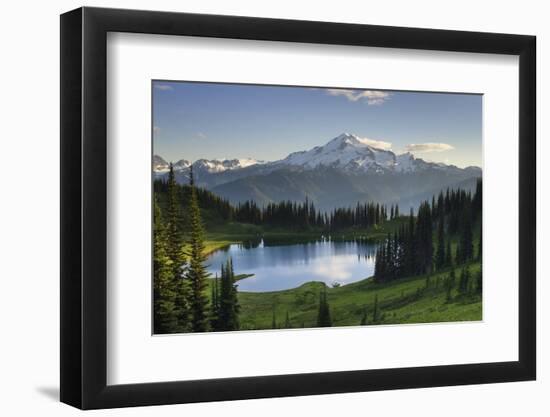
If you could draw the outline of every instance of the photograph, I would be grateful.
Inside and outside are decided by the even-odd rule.
[[[482,321],[482,94],[471,94],[237,84],[154,80],[152,84],[153,272],[153,334],[212,332]]]

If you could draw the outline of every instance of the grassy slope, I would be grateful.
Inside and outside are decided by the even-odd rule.
[[[450,270],[445,270],[430,277],[431,285],[426,290],[426,276],[409,277],[387,284],[376,284],[368,279],[336,288],[328,288],[327,293],[334,326],[348,326],[359,325],[366,307],[368,314],[368,324],[372,324],[372,310],[376,293],[383,318],[377,324],[418,323],[456,321],[473,321],[482,319],[481,295],[459,296],[455,288],[452,301],[447,302],[442,279],[448,276]],[[239,292],[239,300],[241,307],[240,320],[242,329],[271,329],[274,308],[278,326],[283,326],[288,311],[292,327],[316,327],[319,292],[325,284],[319,282],[309,282],[297,288],[274,292]],[[262,237],[267,241],[275,243],[279,240],[284,243],[305,241],[319,238],[322,233],[318,231],[297,231],[293,233],[285,230],[269,229],[265,230],[255,225],[232,223],[208,231],[205,251],[209,252],[235,242]],[[351,229],[332,235],[333,239],[348,239],[365,238],[374,239],[385,238],[389,232],[396,230],[401,223],[409,221],[406,216],[375,227],[367,229]],[[470,263],[470,270],[473,276],[480,268],[480,262]],[[474,250],[477,250],[479,234],[477,225],[474,229]],[[455,287],[458,283],[461,267],[457,267],[455,271],[456,276]],[[457,242],[452,241],[452,251],[456,252]],[[441,283],[436,288],[438,276]],[[240,280],[247,276],[239,276]]]
[[[481,295],[459,296],[455,288],[452,301],[447,302],[442,279],[448,276],[449,270],[434,274],[430,278],[430,286],[426,289],[426,277],[422,276],[402,279],[390,284],[376,284],[368,279],[337,288],[327,288],[327,294],[334,326],[359,325],[366,307],[368,312],[368,324],[372,324],[372,312],[375,294],[377,295],[382,318],[377,324],[414,323],[482,320]],[[309,282],[297,288],[283,291],[259,293],[239,292],[239,301],[241,305],[240,321],[242,329],[271,329],[274,308],[278,326],[283,324],[288,310],[292,327],[316,327],[319,292],[325,284],[318,282]],[[481,264],[477,262],[469,265],[472,274],[479,270]],[[455,271],[457,276],[456,284],[461,273],[458,267]],[[439,276],[439,286],[435,285]]]

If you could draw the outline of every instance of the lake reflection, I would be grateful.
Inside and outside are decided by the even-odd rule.
[[[220,274],[220,267],[230,256],[233,260],[235,274],[254,274],[254,276],[238,282],[239,291],[250,291],[255,292],[274,291],[298,287],[308,281],[321,281],[330,286],[336,283],[343,285],[369,277],[373,275],[376,243],[361,241],[338,241],[324,240],[314,242],[272,246],[268,246],[262,241],[257,244],[233,244],[210,255],[207,262],[213,277],[215,273]]]

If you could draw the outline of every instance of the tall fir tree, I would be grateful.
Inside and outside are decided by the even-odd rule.
[[[452,249],[451,244],[451,238],[447,239],[447,244],[445,256],[445,265],[449,267],[452,267],[453,263]]]
[[[155,198],[154,203],[154,224],[153,233],[154,245],[153,250],[154,306],[154,333],[159,334],[172,333],[177,331],[177,320],[175,300],[176,296],[172,271],[172,261],[168,256],[166,251],[167,243],[165,230],[162,219],[161,210]]]
[[[185,259],[183,252],[183,243],[184,241],[181,229],[181,220],[180,197],[178,184],[176,182],[173,166],[170,162],[167,184],[167,198],[168,200],[165,219],[166,223],[167,251],[167,254],[173,262],[174,274],[181,274],[181,265],[184,263]]]
[[[184,332],[189,330],[189,288],[186,281],[183,279],[185,260],[186,262],[183,246],[184,239],[181,229],[181,222],[182,218],[180,208],[180,197],[178,184],[176,182],[173,166],[170,162],[167,184],[167,193],[168,201],[166,213],[166,231],[167,247],[166,252],[171,261],[173,288],[175,292],[175,309],[177,320],[177,327],[179,332]]]
[[[194,188],[195,182],[193,170],[193,165],[192,163],[189,167],[189,185]]]
[[[459,281],[458,291],[459,289],[460,294],[465,294],[468,292],[469,288],[470,275],[470,271],[468,266],[467,266],[462,269]]]
[[[462,217],[462,221],[460,227],[460,258],[456,261],[462,263],[471,260],[473,257],[473,246],[472,223],[472,216],[471,205],[467,204],[463,209]]]
[[[445,266],[446,262],[445,249],[444,223],[444,216],[440,214],[438,221],[438,230],[437,232],[438,236],[436,256],[435,262],[437,270],[441,270]]]
[[[204,332],[209,330],[209,325],[208,298],[205,293],[207,286],[207,280],[210,274],[207,271],[205,265],[206,257],[204,254],[204,230],[201,217],[200,209],[198,203],[196,188],[192,186],[189,205],[190,234],[189,245],[189,261],[185,277],[190,287],[189,300],[189,304],[191,316],[191,330],[194,332]]]
[[[478,249],[477,258],[481,263],[482,259],[482,254],[483,250],[482,245],[482,227],[480,227],[479,236]]]
[[[211,330],[215,331],[219,330],[219,312],[220,308],[219,295],[219,278],[216,272],[215,278],[210,281],[211,289],[211,295],[210,322]]]
[[[226,331],[239,330],[239,316],[240,307],[238,301],[237,287],[235,282],[235,278],[232,260],[230,257],[224,266],[222,266],[222,270],[219,300],[220,305],[219,310],[219,326],[220,330]]]
[[[425,202],[420,205],[417,218],[417,230],[416,235],[417,239],[418,261],[418,268],[417,273],[422,274],[431,271],[433,260],[433,241],[431,209],[429,203]]]

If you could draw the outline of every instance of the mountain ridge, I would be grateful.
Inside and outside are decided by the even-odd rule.
[[[384,203],[400,203],[415,206],[420,202],[414,196],[434,192],[465,181],[472,189],[476,182],[468,180],[482,176],[482,169],[474,166],[463,168],[442,163],[428,162],[409,153],[397,154],[390,150],[373,146],[370,140],[344,132],[321,146],[317,146],[305,151],[294,152],[282,159],[270,162],[258,161],[250,158],[217,160],[200,159],[192,163],[184,159],[173,164],[176,180],[182,184],[188,181],[190,166],[192,165],[196,183],[235,203],[247,200],[253,200],[260,204],[285,200],[303,200],[306,196],[320,207],[328,209],[340,205],[349,205],[368,200]],[[169,164],[157,154],[153,156],[153,168],[156,178],[162,178],[167,175]]]

